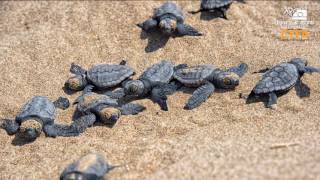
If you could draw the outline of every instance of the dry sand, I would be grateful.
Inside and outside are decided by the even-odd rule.
[[[123,165],[109,173],[105,178],[116,179],[295,179],[320,179],[320,116],[320,90],[319,83],[320,75],[305,75],[303,81],[311,87],[311,96],[300,100],[293,90],[279,99],[277,110],[270,110],[263,107],[263,103],[259,103],[247,105],[238,97],[238,93],[249,93],[261,75],[251,73],[244,76],[241,84],[236,90],[223,93],[216,93],[200,107],[191,111],[181,109],[190,95],[181,92],[169,97],[169,112],[162,111],[148,99],[137,101],[148,107],[147,111],[135,116],[124,116],[112,129],[101,126],[92,127],[79,137],[63,138],[50,138],[40,137],[33,143],[22,146],[15,146],[11,144],[14,137],[9,136],[1,129],[0,134],[0,158],[0,179],[57,179],[64,168],[68,163],[89,152],[100,152],[114,165]],[[210,21],[200,20],[200,14],[194,16],[186,13],[186,22],[201,30],[206,36],[196,38],[188,37],[170,39],[165,46],[151,53],[144,52],[149,40],[140,38],[140,30],[135,25],[151,15],[153,9],[163,3],[159,1],[65,2],[25,2],[0,2],[0,98],[0,118],[13,118],[26,100],[35,95],[47,95],[53,100],[62,95],[67,96],[72,102],[80,93],[66,95],[62,88],[65,80],[70,76],[69,69],[70,63],[75,62],[87,68],[97,63],[117,63],[124,58],[139,72],[161,59],[169,59],[176,63],[184,63],[193,64],[210,63],[223,67],[235,65],[242,61],[249,64],[251,72],[278,63],[295,56],[305,57],[313,65],[320,66],[319,56],[320,37],[313,37],[308,41],[280,41],[272,35],[279,27],[274,23],[278,19],[283,19],[283,7],[288,6],[308,6],[309,16],[316,24],[310,29],[314,32],[319,31],[320,3],[316,1],[287,2],[249,1],[245,4],[234,3],[228,12],[229,20],[215,19]],[[73,107],[65,111],[59,111],[58,122],[69,123],[75,107]],[[179,1],[185,11],[199,9],[199,1]],[[152,49],[163,44],[164,39],[156,38],[150,41]]]

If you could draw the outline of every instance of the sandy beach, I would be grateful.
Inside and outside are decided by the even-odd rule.
[[[177,1],[185,13],[185,21],[201,31],[205,35],[200,37],[187,37],[164,39],[159,36],[146,37],[136,25],[150,17],[154,9],[161,5],[163,1],[99,1],[95,2],[67,1],[62,2],[32,1],[9,2],[0,1],[0,118],[14,118],[22,104],[35,95],[42,95],[54,100],[60,96],[66,96],[72,103],[82,92],[69,95],[64,92],[63,87],[65,80],[72,75],[69,72],[70,64],[74,62],[88,68],[95,64],[108,63],[118,63],[123,59],[127,59],[129,65],[137,70],[137,78],[145,68],[163,59],[170,60],[176,64],[185,63],[192,65],[203,64],[213,64],[222,68],[230,67],[245,61],[249,66],[249,72],[242,78],[239,86],[233,91],[218,91],[199,107],[190,111],[183,110],[183,106],[189,97],[189,93],[178,92],[168,98],[169,112],[163,111],[149,99],[137,100],[148,109],[137,116],[122,116],[114,127],[94,126],[78,137],[67,137],[48,138],[43,135],[34,142],[21,146],[11,144],[15,136],[8,136],[4,130],[0,130],[0,179],[6,180],[17,179],[58,179],[64,168],[75,159],[90,152],[99,152],[113,165],[120,165],[104,177],[108,179],[309,179],[320,179],[320,74],[306,75],[301,80],[310,87],[311,95],[302,99],[297,96],[294,89],[278,99],[277,110],[266,109],[263,103],[245,104],[244,100],[239,98],[239,93],[248,94],[262,75],[251,72],[280,63],[294,57],[301,57],[307,59],[310,65],[320,67],[320,3],[316,1],[248,1],[244,4],[237,2],[233,3],[227,13],[228,21],[220,18],[211,19],[201,18],[201,14],[192,15],[185,12],[198,9],[200,5],[200,1]],[[291,40],[283,41],[279,39],[280,26],[275,22],[288,19],[283,12],[286,7],[308,7],[308,19],[315,23],[306,29],[312,33],[307,41]],[[59,110],[57,122],[67,124],[71,122],[75,107],[71,107],[65,111]]]

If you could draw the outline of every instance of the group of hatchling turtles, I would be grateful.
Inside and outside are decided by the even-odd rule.
[[[125,59],[118,64],[104,64],[96,65],[87,70],[76,64],[71,64],[70,73],[75,74],[65,82],[65,88],[74,91],[82,91],[82,94],[72,103],[76,106],[76,110],[73,122],[67,125],[55,123],[57,108],[66,109],[70,106],[69,99],[60,96],[56,101],[52,102],[48,97],[40,96],[34,96],[24,104],[15,119],[2,119],[0,126],[10,135],[15,135],[29,141],[34,141],[43,131],[48,137],[66,136],[78,136],[95,123],[99,122],[108,125],[112,125],[123,115],[135,115],[145,110],[144,106],[131,102],[137,99],[149,98],[160,106],[161,110],[168,111],[167,97],[184,87],[196,88],[183,108],[189,111],[199,106],[213,94],[216,88],[225,89],[234,89],[240,84],[240,79],[248,70],[248,65],[243,63],[227,69],[222,69],[210,64],[191,66],[184,64],[175,65],[167,60],[160,61],[147,68],[137,79],[131,79],[136,71],[128,65]],[[266,107],[273,108],[277,101],[277,97],[287,92],[294,87],[298,88],[302,85],[301,78],[305,73],[319,73],[320,69],[307,65],[307,61],[301,58],[294,58],[273,67],[258,71],[258,73],[265,73],[248,96],[241,94],[240,98],[245,98],[248,104],[266,98]],[[181,9],[174,3],[168,2],[156,9],[153,17],[138,25],[145,31],[150,31],[158,28],[163,34],[173,36],[198,36],[202,35],[193,27],[184,23],[184,17]],[[114,168],[107,163],[102,155],[93,153],[85,156],[69,165],[61,175],[60,180],[75,179],[102,179],[105,173]],[[234,0],[202,0],[200,9],[191,13],[204,12],[220,12],[222,17],[226,19],[226,11]]]

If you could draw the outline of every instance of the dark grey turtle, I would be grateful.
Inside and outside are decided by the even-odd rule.
[[[300,93],[301,84],[302,85],[307,86],[304,84],[302,84],[301,79],[305,72],[310,74],[315,72],[319,73],[320,69],[315,67],[307,66],[307,61],[303,59],[299,58],[293,58],[288,62],[282,63],[277,65],[270,69],[264,69],[259,71],[259,73],[265,72],[262,77],[262,78],[256,85],[250,94],[247,100],[247,103],[250,103],[256,99],[260,97],[267,96],[268,100],[266,107],[271,108],[277,103],[277,97],[285,93],[294,87],[296,87],[297,92]],[[310,92],[301,92],[301,93],[305,94]],[[311,88],[306,88],[304,90],[308,90]]]
[[[158,28],[165,34],[171,36],[176,36],[174,35],[181,36],[187,35],[190,36],[199,36],[203,35],[196,30],[196,29],[191,26],[184,23],[184,16],[180,7],[179,7],[175,4],[171,2],[167,2],[155,10],[153,17],[140,24],[136,24],[145,31],[149,31]]]
[[[226,11],[228,10],[230,6],[233,2],[235,0],[201,0],[201,6],[199,10],[195,11],[190,11],[190,13],[195,14],[201,12],[207,11],[208,12],[217,12],[221,13],[221,17],[227,19],[226,15]]]
[[[179,69],[173,74],[174,78],[183,84],[188,87],[198,87],[189,99],[184,108],[187,109],[192,109],[198,107],[202,103],[208,99],[210,95],[214,92],[215,88],[216,87],[224,89],[230,89],[234,88],[239,85],[239,79],[247,72],[248,66],[244,62],[239,65],[226,70],[219,69],[212,65],[201,65]]]
[[[93,87],[92,85],[85,87],[84,94],[77,98],[74,104],[77,104],[76,113],[80,116],[75,118],[74,122],[73,122],[68,131],[74,131],[73,135],[78,135],[83,132],[86,128],[91,126],[98,121],[108,125],[112,125],[119,119],[121,115],[134,115],[139,113],[146,109],[142,105],[131,103],[119,104],[116,99],[113,99],[106,95],[102,94],[98,94],[91,91]],[[51,135],[54,136],[54,134]]]
[[[87,71],[82,68],[78,65],[76,65],[72,63],[70,71],[72,73],[76,75],[72,77],[67,80],[65,84],[66,88],[77,91],[80,90],[84,89],[88,84],[93,85],[97,88],[100,89],[105,89],[114,87],[118,85],[125,80],[131,76],[135,73],[133,69],[130,67],[126,65],[126,61],[122,61],[119,65],[111,64],[102,64],[93,66],[92,68]]]
[[[35,96],[27,101],[27,103],[21,108],[20,113],[16,116],[15,120],[4,119],[1,124],[1,127],[6,130],[9,135],[12,135],[17,133],[22,137],[29,140],[34,140],[39,136],[42,131],[48,135],[46,128],[50,127],[50,130],[59,135],[63,136],[69,133],[63,129],[67,126],[57,124],[53,124],[56,117],[56,108],[65,109],[69,107],[69,99],[61,97],[55,102],[51,102],[48,97],[40,96]]]
[[[177,85],[172,83],[170,85],[169,82],[173,79],[174,70],[184,65],[180,65],[175,67],[170,61],[163,60],[147,68],[141,76],[136,80],[127,81],[124,85],[124,91],[125,95],[140,97],[145,97],[151,94],[151,99],[155,101],[155,102],[159,104],[162,110],[168,110],[166,101],[167,97],[166,96],[175,91],[178,87]]]
[[[102,155],[95,153],[91,153],[84,156],[70,164],[66,167],[60,176],[60,180],[102,180],[104,179],[104,175],[114,168],[113,166],[110,166]]]

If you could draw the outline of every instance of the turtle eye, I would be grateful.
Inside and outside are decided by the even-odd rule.
[[[228,78],[224,78],[223,81],[225,85],[231,85],[231,80]]]

